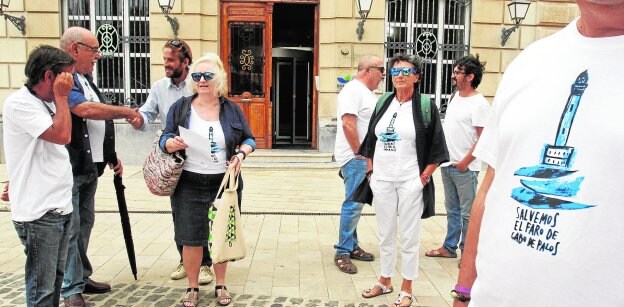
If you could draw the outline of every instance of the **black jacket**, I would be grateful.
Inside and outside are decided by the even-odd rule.
[[[416,135],[416,148],[418,159],[419,170],[422,173],[428,164],[440,164],[449,161],[449,155],[437,107],[433,101],[431,101],[431,119],[428,128],[425,128],[422,118],[422,112],[420,106],[420,93],[415,89],[412,99],[412,109]],[[378,112],[374,112],[370,120],[367,134],[361,145],[358,153],[372,159],[374,155],[377,138],[375,134],[375,128],[397,93],[393,93],[386,101],[386,103],[380,108]],[[435,189],[433,180],[423,188],[423,194],[424,208],[422,218],[427,218],[435,215]]]
[[[101,176],[107,163],[94,163],[92,157],[89,138],[89,134],[87,126],[87,119],[81,117],[71,112],[72,125],[71,142],[65,146],[69,153],[72,170],[74,176],[87,174],[92,172],[96,172]],[[103,149],[104,161],[111,161],[115,153],[115,137],[114,124],[112,120],[105,120],[105,132]],[[74,85],[69,96],[69,105],[72,107],[80,103],[87,101],[84,95],[84,89],[78,78],[77,73],[74,73]],[[88,75],[86,76],[91,87],[95,92],[102,103],[106,101],[104,97],[97,87],[92,81],[92,77]]]

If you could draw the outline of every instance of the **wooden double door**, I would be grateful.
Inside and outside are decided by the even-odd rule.
[[[279,123],[273,124],[275,113],[272,100],[275,96],[275,87],[273,73],[273,10],[275,1],[257,1],[259,2],[221,0],[221,43],[220,52],[228,77],[228,98],[239,104],[246,118],[255,137],[258,148],[272,148],[274,143],[273,135],[277,136],[275,129]],[[316,119],[315,112],[316,104],[307,112],[313,115],[309,121]],[[315,131],[311,131],[311,148],[315,148]],[[318,3],[318,0],[297,0],[297,3]],[[312,101],[315,101],[316,93],[312,93]]]

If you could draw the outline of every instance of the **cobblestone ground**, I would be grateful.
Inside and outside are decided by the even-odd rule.
[[[89,307],[96,306],[109,307],[116,306],[157,307],[180,306],[182,288],[145,285],[112,284],[114,291],[110,293],[85,296]],[[233,297],[232,307],[241,307],[245,306],[264,307],[298,306],[303,307],[372,307],[377,305],[362,303],[348,303],[331,300],[316,299],[310,298],[277,297],[231,293]],[[21,306],[25,305],[23,274],[0,273],[0,306]],[[216,306],[216,301],[212,292],[199,291],[203,297],[200,301],[200,306]],[[389,307],[384,304],[376,306]]]

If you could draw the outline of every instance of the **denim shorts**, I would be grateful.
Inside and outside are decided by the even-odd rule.
[[[201,174],[187,171],[183,171],[175,191],[170,197],[173,211],[175,215],[174,224],[174,239],[177,244],[185,246],[208,246],[208,211],[209,207],[215,199],[224,174]]]

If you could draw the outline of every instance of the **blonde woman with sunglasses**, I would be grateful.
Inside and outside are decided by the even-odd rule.
[[[238,175],[243,159],[254,150],[257,145],[239,105],[223,97],[227,90],[226,76],[221,59],[215,53],[208,53],[196,61],[190,72],[192,81],[190,85],[194,94],[179,100],[172,105],[167,115],[166,126],[160,141],[160,148],[169,153],[181,151],[186,157],[182,174],[171,200],[172,209],[175,213],[174,228],[176,243],[183,246],[183,264],[187,273],[188,287],[183,300],[183,307],[196,307],[199,301],[199,290],[198,279],[203,253],[202,248],[208,246],[208,208],[214,200],[227,167],[234,167]],[[232,299],[225,285],[227,263],[214,263],[217,304],[224,306],[229,305]],[[206,144],[209,148],[210,156],[204,156],[195,150],[191,150],[180,135],[179,125],[209,140]],[[242,188],[242,178],[239,178],[239,207]]]

